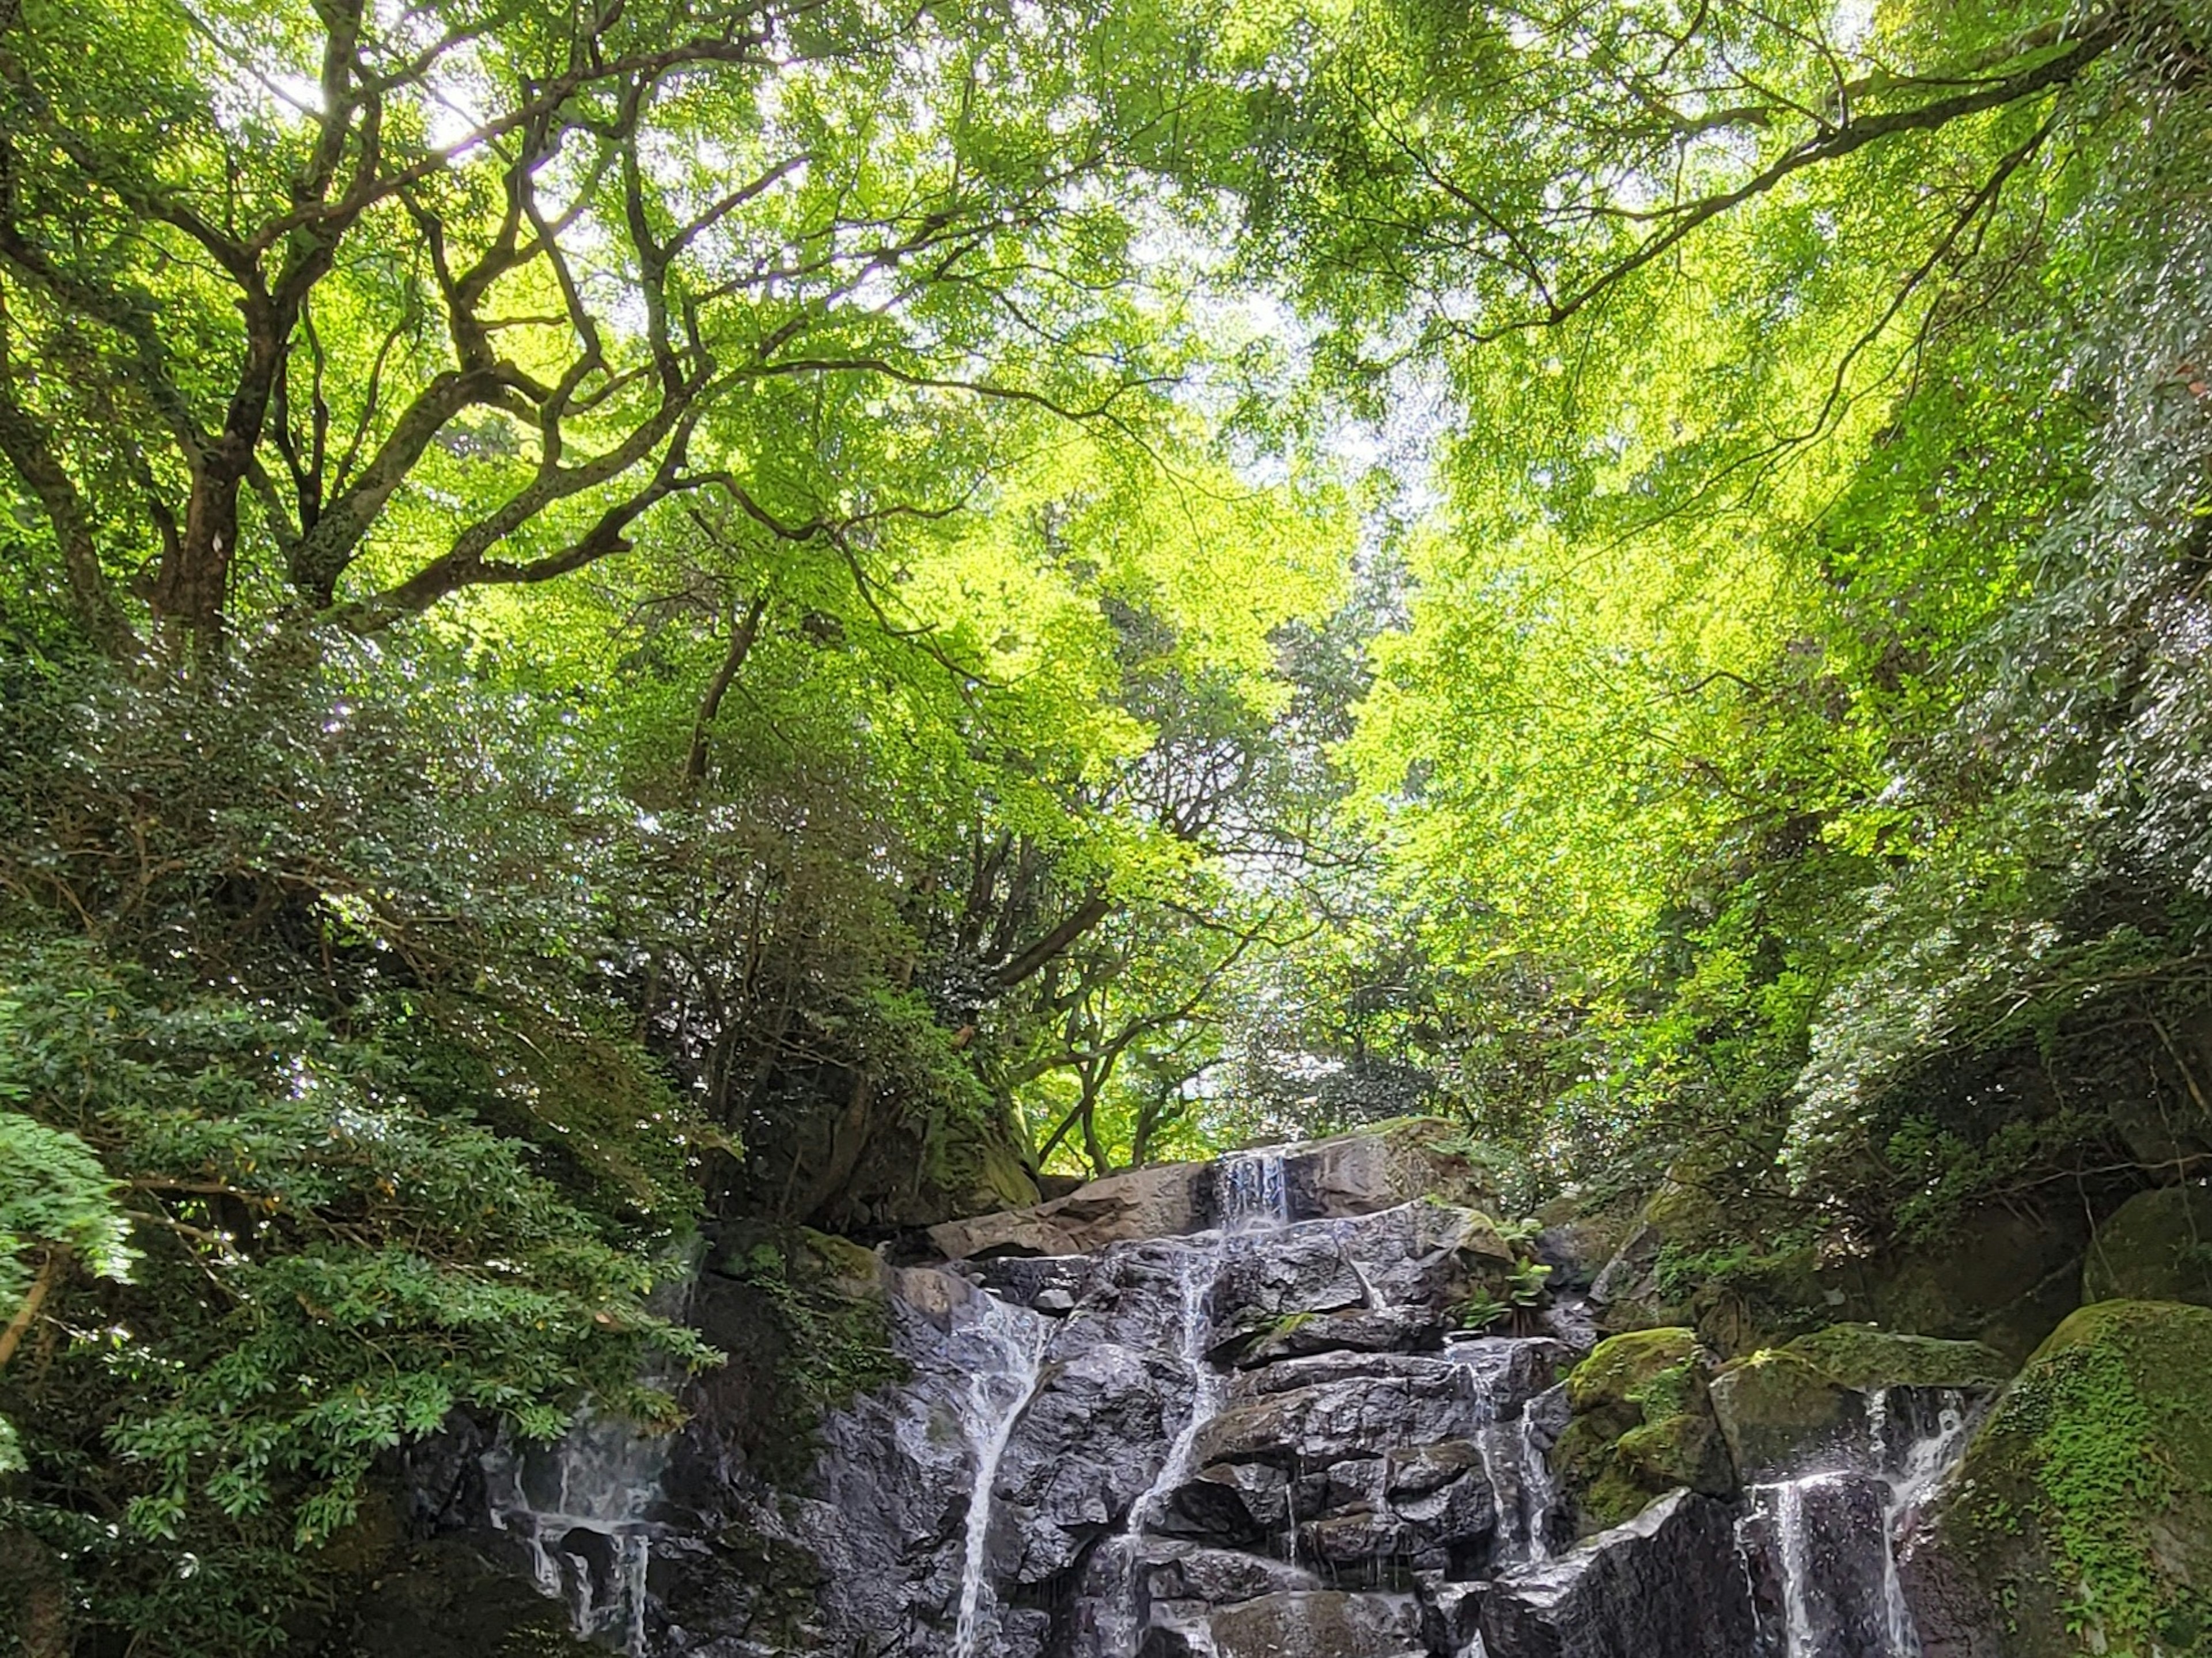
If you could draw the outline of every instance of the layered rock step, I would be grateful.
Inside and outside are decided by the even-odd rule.
[[[1840,1326],[1723,1366],[1683,1327],[1597,1338],[1573,1303],[1538,1309],[1525,1242],[1468,1202],[1373,1199],[1449,1175],[1450,1147],[1425,1127],[1360,1151],[1330,1144],[1152,1175],[1149,1198],[1091,1193],[963,1226],[972,1256],[898,1269],[860,1257],[908,1377],[829,1414],[803,1494],[769,1490],[721,1452],[710,1414],[687,1427],[641,1528],[634,1658],[1911,1658],[1890,1546],[2002,1373],[1985,1349]],[[1096,1227],[1146,1231],[1043,1254]]]

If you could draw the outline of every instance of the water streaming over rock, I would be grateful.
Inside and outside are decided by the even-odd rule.
[[[974,1658],[988,1582],[988,1555],[994,1484],[1010,1438],[1023,1411],[1036,1390],[1051,1327],[1048,1319],[1033,1311],[985,1294],[971,1302],[974,1331],[988,1361],[971,1375],[963,1424],[975,1467],[963,1531],[963,1553],[957,1617],[951,1649],[953,1658]]]
[[[1577,1544],[1553,1457],[1571,1415],[1560,1377],[1597,1337],[1570,1303],[1544,1316],[1551,1333],[1472,1334],[1456,1328],[1462,1310],[1510,1260],[1476,1201],[1443,1202],[1261,1152],[1192,1171],[1176,1192],[1075,1197],[1054,1212],[1057,1228],[1093,1227],[1106,1200],[1135,1205],[1147,1228],[1080,1251],[1041,1252],[1010,1239],[988,1257],[879,1269],[883,1303],[908,1380],[857,1398],[823,1418],[819,1456],[800,1487],[769,1488],[735,1458],[709,1403],[668,1461],[664,1448],[591,1424],[556,1448],[496,1450],[484,1462],[495,1523],[519,1543],[542,1588],[567,1600],[579,1632],[647,1658],[1524,1658],[1569,1650],[1598,1658],[1917,1658],[1892,1546],[1962,1447],[1973,1415],[1966,1397],[1918,1388],[1867,1394],[1851,1439],[1727,1503],[1678,1491],[1621,1527]]]
[[[535,1581],[544,1593],[567,1600],[574,1628],[586,1637],[617,1642],[633,1654],[643,1650],[653,1511],[667,1458],[666,1442],[641,1436],[620,1423],[584,1418],[561,1439],[549,1445],[501,1442],[483,1457],[487,1505],[492,1526],[518,1540],[526,1552]]]
[[[1872,1391],[1865,1396],[1866,1438],[1831,1461],[1836,1465],[1753,1487],[1737,1533],[1759,1621],[1762,1658],[1918,1658],[1920,1647],[1897,1570],[1895,1551],[1914,1515],[1962,1452],[1973,1420],[1970,1400],[1955,1390],[1902,1388]]]

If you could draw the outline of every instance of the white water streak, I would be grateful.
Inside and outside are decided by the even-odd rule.
[[[972,1372],[969,1382],[969,1436],[975,1455],[975,1471],[966,1516],[961,1596],[952,1649],[953,1658],[975,1658],[985,1582],[993,1487],[1000,1464],[1018,1420],[1037,1384],[1051,1325],[1043,1316],[986,1295],[981,1297],[986,1309],[977,1334],[999,1362],[999,1368]]]

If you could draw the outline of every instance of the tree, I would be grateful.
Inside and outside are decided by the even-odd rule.
[[[545,582],[625,551],[672,503],[704,496],[778,542],[841,544],[890,519],[955,510],[994,465],[988,437],[942,443],[927,475],[872,476],[865,424],[917,434],[969,398],[1113,418],[1170,365],[1166,331],[1129,299],[1133,225],[1118,183],[1164,154],[1197,95],[1159,33],[1176,19],[1125,8],[1030,18],[988,7],[908,12],[860,0],[615,0],[489,14],[442,3],[389,18],[356,1],[280,8],[86,7],[6,0],[0,27],[0,454],[42,518],[61,600],[84,635],[112,653],[135,650],[140,607],[159,633],[213,641],[240,605],[292,604],[375,629],[464,588]],[[826,413],[844,444],[807,443]]]

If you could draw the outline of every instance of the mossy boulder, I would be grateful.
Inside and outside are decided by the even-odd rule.
[[[2088,1224],[2077,1205],[2047,1201],[2015,1206],[1993,1206],[1960,1214],[1942,1236],[1913,1244],[1869,1264],[1863,1293],[1853,1292],[1848,1315],[1869,1318],[1885,1327],[1980,1342],[2015,1361],[2023,1360],[2080,1303],[2081,1267],[2089,1243]]]
[[[1590,1292],[1601,1328],[1609,1333],[1677,1326],[1692,1327],[1704,1345],[1725,1357],[1778,1344],[1837,1316],[1847,1297],[1823,1278],[1818,1250],[1808,1241],[1778,1245],[1776,1218],[1746,1207],[1746,1171],[1729,1163],[1686,1158],[1677,1163],[1644,1203],[1611,1259],[1595,1274]]]
[[[1585,1536],[1624,1522],[1666,1491],[1685,1486],[1713,1497],[1729,1497],[1735,1486],[1734,1467],[1713,1412],[1707,1381],[1712,1360],[1691,1329],[1678,1327],[1625,1333],[1605,1340],[1571,1373],[1566,1384],[1571,1418],[1553,1452],[1559,1472],[1574,1504],[1578,1531]]]
[[[567,1603],[541,1595],[511,1563],[495,1562],[463,1539],[445,1538],[396,1550],[374,1577],[355,1581],[352,1598],[329,1618],[326,1628],[296,1637],[293,1650],[311,1652],[314,1658],[605,1658],[605,1651],[571,1635]]]
[[[1964,1388],[2001,1387],[2013,1372],[2001,1354],[1982,1343],[1890,1331],[1864,1323],[1839,1323],[1791,1341],[1784,1351],[1811,1363],[1834,1385],[1862,1391],[1899,1387]]]
[[[1739,1473],[1748,1479],[1808,1469],[1823,1458],[1850,1453],[1862,1464],[1870,1448],[1870,1396],[1898,1388],[1958,1390],[1984,1396],[2002,1385],[2010,1370],[2000,1355],[1978,1344],[1887,1332],[1863,1324],[1838,1324],[1731,1362],[1714,1377],[1711,1388],[1715,1412]]]
[[[2118,1299],[2183,1302],[2212,1306],[2212,1188],[2187,1184],[2141,1193],[2124,1204],[2096,1232],[2082,1273],[2082,1299],[2086,1303]]]
[[[2075,1658],[2075,1655],[2192,1655],[2212,1651],[2212,1309],[2172,1303],[2106,1301],[2078,1309],[2045,1340],[1997,1404],[1950,1482],[1917,1527],[1900,1563],[1928,1658]]]

